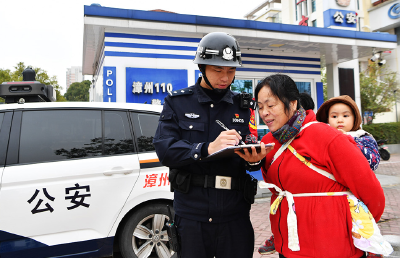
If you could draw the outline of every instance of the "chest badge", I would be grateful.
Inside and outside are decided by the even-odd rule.
[[[195,119],[200,117],[200,115],[193,113],[185,113],[185,116],[192,119]]]
[[[231,48],[227,47],[224,50],[223,48],[223,53],[222,58],[225,60],[229,61],[233,59],[234,58],[233,55],[233,50]]]
[[[236,117],[232,118],[232,123],[238,123],[243,124],[244,123],[244,119],[239,117],[239,114],[235,114],[235,116]]]

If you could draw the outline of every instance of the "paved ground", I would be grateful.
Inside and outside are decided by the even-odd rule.
[[[400,238],[400,154],[392,154],[389,161],[381,161],[380,165],[376,172],[377,177],[381,183],[382,187],[383,187],[386,199],[386,206],[381,219],[378,223],[382,234],[397,240]],[[255,232],[255,248],[253,258],[257,258],[261,257],[268,258],[276,258],[280,257],[276,254],[268,255],[261,256],[257,250],[259,245],[261,245],[265,240],[271,236],[269,217],[269,211],[270,201],[269,196],[265,198],[258,198],[253,205],[251,211],[251,218]],[[389,257],[400,257],[400,251],[397,245],[396,252]]]

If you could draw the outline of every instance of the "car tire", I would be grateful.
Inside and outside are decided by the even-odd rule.
[[[167,205],[164,203],[155,203],[157,204],[146,205],[130,215],[125,224],[124,224],[119,236],[119,246],[122,257],[127,258],[171,258],[174,254],[169,245],[168,238],[165,224],[169,219]],[[172,216],[174,216],[174,212],[171,207]]]

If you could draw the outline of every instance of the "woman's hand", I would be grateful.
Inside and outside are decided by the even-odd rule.
[[[239,150],[235,150],[235,153],[245,160],[250,163],[255,163],[261,161],[270,151],[274,149],[274,146],[271,146],[266,148],[264,143],[262,142],[260,143],[261,147],[261,152],[257,153],[257,152],[254,146],[251,147],[251,153],[249,152],[247,148],[243,148],[244,154]]]

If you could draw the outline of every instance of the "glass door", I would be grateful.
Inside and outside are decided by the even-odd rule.
[[[233,84],[231,86],[232,91],[239,92],[244,92],[248,93],[253,94],[253,90],[254,80],[252,79],[235,79]]]
[[[248,93],[253,94],[256,86],[263,79],[257,78],[237,78],[231,86],[231,90],[238,92],[244,92]],[[300,93],[304,92],[309,94],[313,99],[316,104],[316,91],[314,84],[314,79],[298,78],[292,78],[295,82]],[[256,121],[259,141],[266,134],[270,131],[263,121],[260,118],[257,109],[255,113],[256,115]]]

